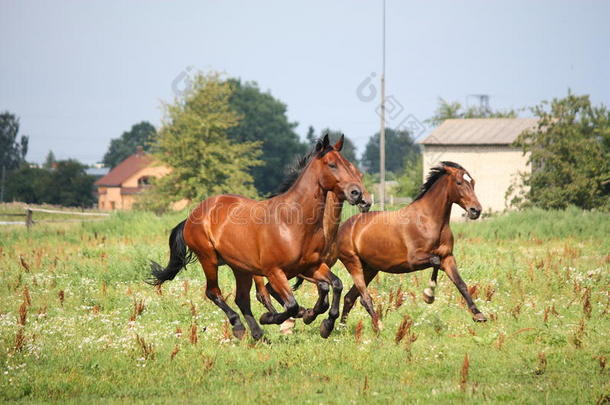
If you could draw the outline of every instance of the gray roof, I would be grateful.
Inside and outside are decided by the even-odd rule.
[[[525,130],[532,129],[536,127],[538,120],[535,118],[486,118],[482,119],[447,119],[420,143],[426,145],[508,145],[515,141],[518,136]]]

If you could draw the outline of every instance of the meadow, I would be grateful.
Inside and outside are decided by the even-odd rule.
[[[610,402],[610,215],[571,209],[556,212],[531,210],[455,225],[457,263],[477,303],[490,320],[483,324],[474,324],[456,288],[440,273],[436,302],[428,306],[421,298],[431,270],[408,275],[381,275],[370,285],[374,301],[382,316],[383,329],[376,334],[364,309],[358,303],[344,326],[339,326],[326,341],[319,336],[320,318],[308,327],[298,320],[293,335],[281,335],[276,325],[265,326],[266,342],[233,339],[223,313],[203,295],[205,280],[197,262],[158,290],[144,283],[150,259],[166,264],[167,240],[170,229],[187,215],[184,211],[159,217],[144,212],[116,213],[107,220],[87,223],[37,224],[28,231],[22,226],[0,226],[0,401],[31,403],[162,403],[353,404],[452,403],[601,403]],[[221,285],[233,308],[233,278],[229,269],[221,269]],[[315,287],[306,282],[296,295],[302,305],[314,304]],[[352,282],[340,263],[332,270],[343,279],[346,292]],[[252,293],[254,314],[258,317],[264,312]]]

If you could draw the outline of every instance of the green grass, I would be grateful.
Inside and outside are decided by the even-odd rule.
[[[22,227],[0,227],[0,401],[79,403],[143,402],[147,403],[332,403],[465,403],[593,403],[610,394],[610,364],[602,370],[599,358],[610,358],[610,219],[607,214],[569,210],[563,212],[527,211],[453,226],[456,237],[456,255],[462,275],[471,287],[477,285],[476,303],[492,319],[484,325],[473,323],[455,287],[441,274],[436,303],[427,306],[420,297],[430,271],[401,276],[384,274],[371,285],[375,303],[383,308],[383,330],[376,336],[364,310],[358,303],[345,326],[337,328],[327,341],[319,337],[318,328],[322,318],[307,327],[298,321],[294,335],[280,336],[277,326],[264,326],[269,343],[254,343],[249,339],[241,341],[228,337],[224,314],[202,295],[205,282],[199,266],[194,264],[162,288],[162,295],[142,281],[147,275],[149,259],[166,263],[168,231],[186,215],[182,212],[159,217],[144,213],[117,214],[105,221],[79,224],[40,224],[28,231]],[[410,331],[417,339],[410,345],[393,341],[399,324],[407,313],[414,321]],[[307,282],[296,295],[302,304],[312,305],[316,289]],[[235,286],[230,272],[223,268],[220,281],[225,295],[232,293]],[[25,326],[19,326],[19,311],[27,288],[30,298]],[[469,359],[467,382],[460,387],[461,373],[465,354]],[[345,270],[338,264],[334,269],[348,289],[351,285]],[[144,311],[131,322],[135,302],[144,302]],[[192,324],[197,328],[198,342],[189,341]],[[363,325],[362,337],[357,342],[355,331],[360,320]],[[255,316],[262,314],[263,308],[253,299]],[[398,287],[405,303],[395,305]]]

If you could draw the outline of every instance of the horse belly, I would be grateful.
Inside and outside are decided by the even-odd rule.
[[[376,269],[386,272],[393,272],[400,273],[408,271],[407,252],[406,247],[399,238],[386,234],[386,236],[371,238],[363,238],[358,245],[358,254],[361,259],[370,266]]]

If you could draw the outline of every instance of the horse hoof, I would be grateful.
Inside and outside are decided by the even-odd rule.
[[[258,330],[260,331],[253,331],[252,334],[252,338],[256,341],[258,341],[263,337],[264,333],[262,330]]]
[[[259,320],[261,324],[272,324],[273,322],[273,315],[271,312],[267,312],[262,315],[261,316]]]
[[[329,319],[325,319],[321,324],[320,329],[320,333],[321,337],[325,339],[329,337],[334,328],[334,322],[330,321]]]
[[[486,322],[487,320],[487,318],[482,314],[484,313],[478,313],[473,316],[473,320],[476,322]]]
[[[423,299],[427,304],[431,304],[434,303],[435,299],[435,297],[434,296],[430,296],[425,293],[427,292],[424,292],[423,295]]]
[[[315,312],[311,309],[306,309],[303,315],[303,321],[305,324],[309,324],[315,320],[316,316]]]
[[[245,327],[241,325],[237,325],[232,328],[234,336],[239,339],[241,340],[244,336],[246,332],[246,331]]]

